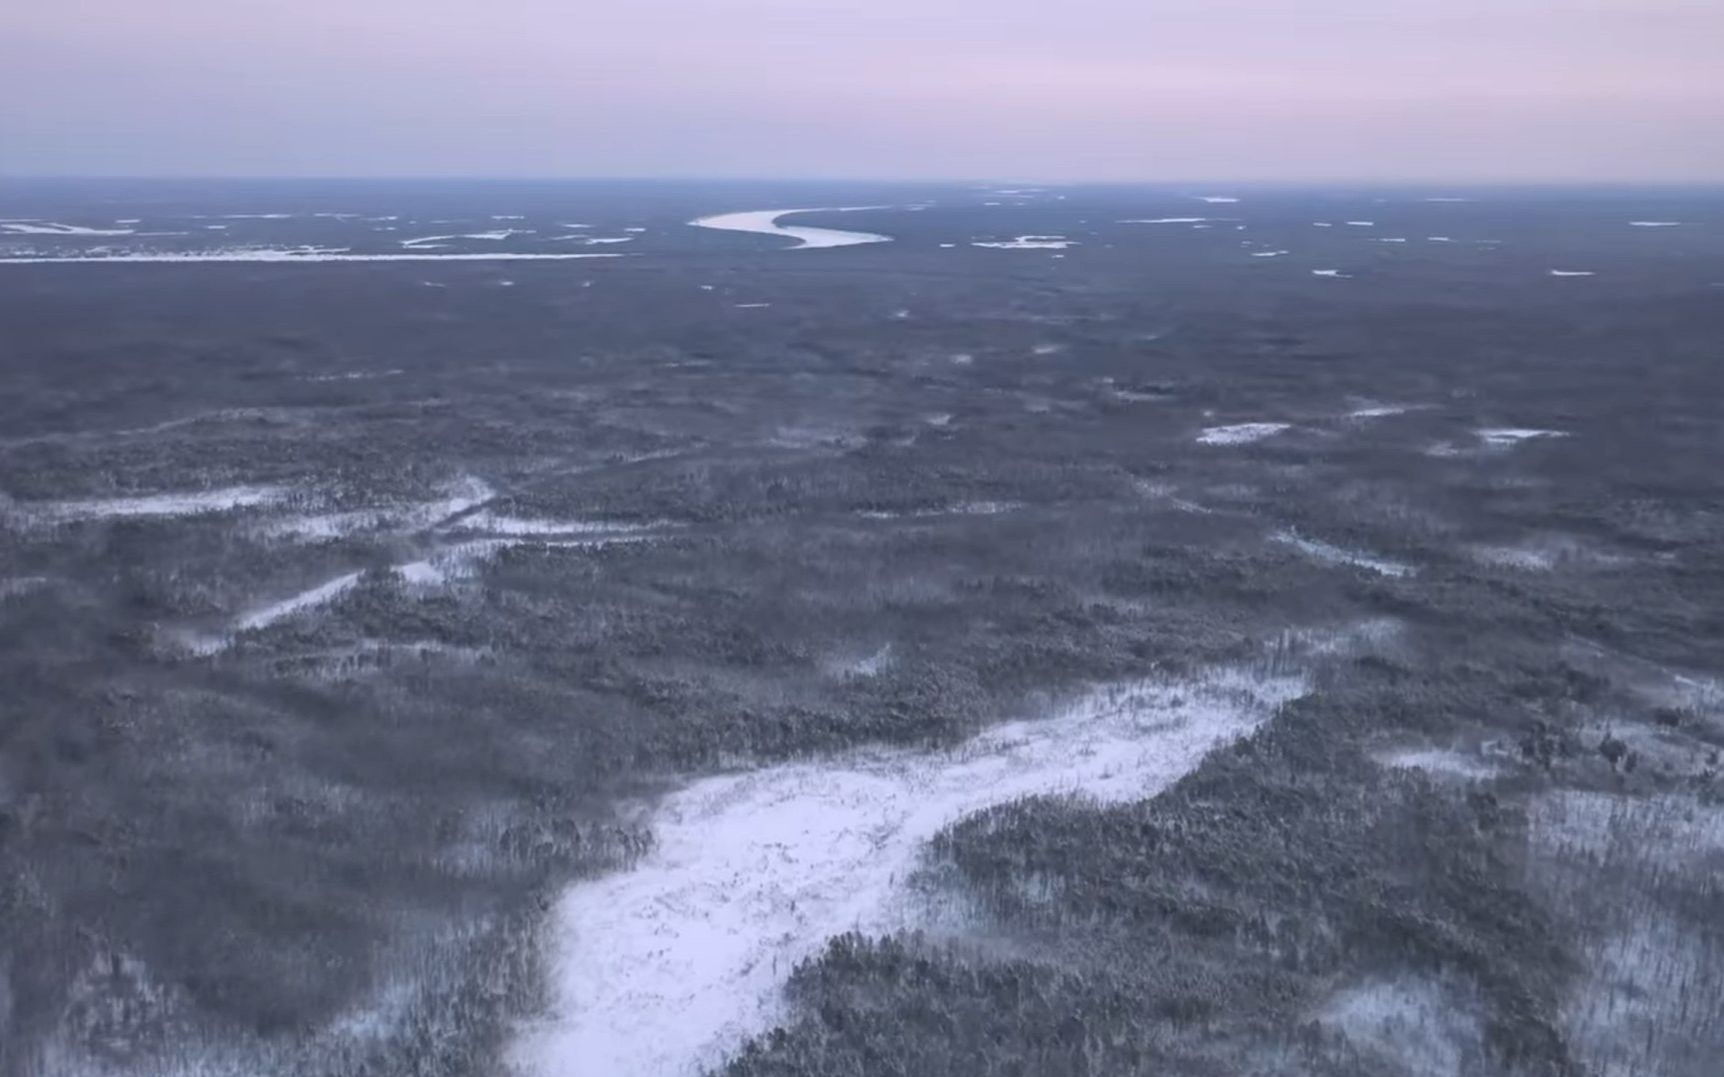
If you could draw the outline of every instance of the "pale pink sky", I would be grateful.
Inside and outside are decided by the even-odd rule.
[[[0,174],[259,175],[720,176],[1174,180],[1724,181],[1724,0],[610,0],[8,0],[0,5]]]

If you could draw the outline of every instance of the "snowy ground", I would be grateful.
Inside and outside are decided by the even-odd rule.
[[[1303,689],[1302,680],[1220,671],[1192,683],[1139,683],[1096,690],[1051,719],[999,726],[946,753],[879,752],[703,779],[666,799],[651,816],[659,845],[635,870],[576,885],[564,895],[553,915],[557,940],[554,1017],[524,1031],[512,1054],[523,1072],[551,1077],[693,1075],[783,1018],[782,983],[797,962],[813,955],[830,936],[852,929],[876,934],[913,925],[916,915],[902,891],[925,843],[946,826],[975,811],[1025,796],[1076,792],[1107,802],[1149,797],[1195,766],[1212,746],[1246,733]]]

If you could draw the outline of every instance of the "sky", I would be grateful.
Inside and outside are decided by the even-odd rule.
[[[0,5],[0,175],[702,177],[1180,181],[1724,182],[1724,0],[153,0],[8,0]]]

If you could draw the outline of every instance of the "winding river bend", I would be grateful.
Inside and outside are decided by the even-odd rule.
[[[781,218],[794,214],[822,212],[847,212],[888,208],[880,206],[854,206],[748,211],[704,216],[689,222],[691,226],[727,231],[736,231],[778,236],[798,240],[796,246],[785,249],[795,250],[839,247],[892,241],[893,237],[879,234],[825,228],[785,226],[778,223]]]

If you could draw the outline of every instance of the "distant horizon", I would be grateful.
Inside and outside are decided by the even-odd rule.
[[[956,177],[697,174],[630,175],[626,174],[436,174],[432,173],[322,174],[209,173],[205,174],[0,173],[0,183],[183,183],[216,182],[324,183],[675,184],[754,184],[967,186],[979,189],[1012,186],[1043,189],[1068,188],[1201,188],[1208,194],[1220,189],[1268,191],[1349,188],[1356,190],[1404,190],[1422,188],[1464,191],[1569,190],[1724,190],[1724,177],[1688,179],[1604,178],[1496,179],[1390,179],[1359,177],[1260,179],[1197,178],[1087,179],[1056,180],[1015,177],[960,176]]]

